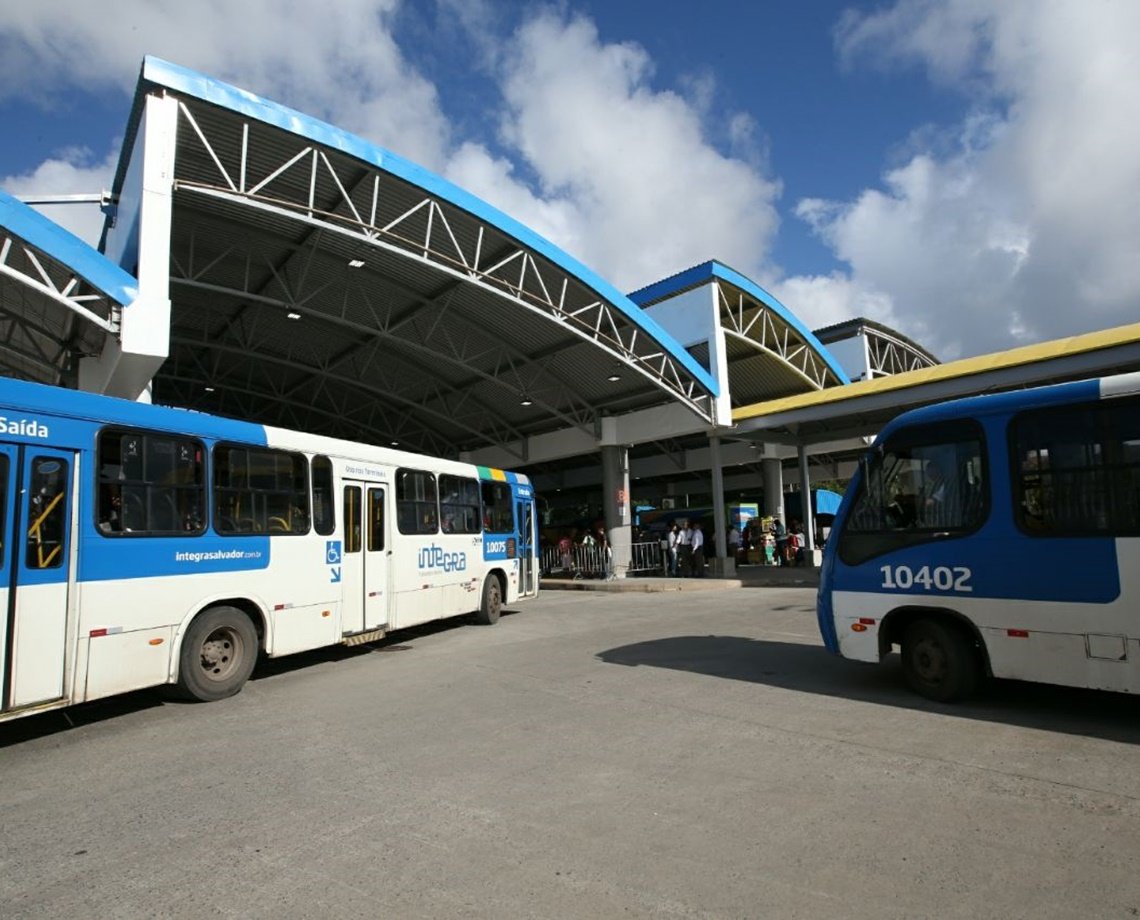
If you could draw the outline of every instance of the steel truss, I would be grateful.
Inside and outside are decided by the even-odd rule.
[[[778,359],[804,381],[811,389],[818,390],[841,384],[841,380],[813,346],[788,321],[779,311],[733,286],[717,280],[715,284],[720,308],[722,328],[728,335]]]
[[[469,285],[538,315],[599,349],[708,421],[716,411],[709,393],[665,347],[572,274],[514,240],[501,229],[420,188],[412,186],[374,166],[282,131],[267,131],[263,123],[243,118],[239,127],[206,117],[209,107],[193,99],[180,99],[181,137],[196,140],[200,154],[192,177],[177,164],[176,191],[259,212],[269,221],[286,220],[309,227],[312,245],[319,248],[322,235],[331,235],[358,252],[377,250],[430,267],[458,284]],[[493,380],[513,392],[523,392],[538,405],[575,427],[591,429],[598,411],[541,363],[481,332],[476,322],[456,330],[452,318],[430,325],[430,338],[423,341],[425,359],[462,365],[477,377]],[[353,296],[366,300],[369,292],[362,286],[351,292],[348,281],[331,290],[326,279],[307,289],[294,288],[278,305],[318,313],[324,321],[339,319],[331,305]],[[179,265],[177,283],[209,284],[209,266]],[[379,324],[369,330],[377,339],[409,351],[409,340],[390,325]],[[446,302],[426,299],[420,305],[446,309]],[[400,203],[399,213],[382,215],[395,199]],[[259,292],[241,290],[246,298]]]
[[[513,439],[522,438],[522,433],[494,417],[495,413],[475,399],[466,385],[446,387],[434,381],[430,367],[441,362],[465,369],[473,378],[492,381],[512,394],[524,393],[568,425],[591,431],[595,411],[569,384],[473,322],[448,309],[456,285],[431,299],[420,297],[390,279],[365,281],[359,272],[342,263],[331,266],[329,256],[322,256],[319,231],[293,250],[287,262],[308,266],[323,260],[322,272],[290,271],[279,263],[280,243],[249,233],[219,256],[199,261],[194,231],[184,250],[172,253],[171,290],[192,290],[233,299],[248,305],[237,322],[232,322],[226,332],[251,353],[258,349],[262,325],[279,326],[281,313],[292,310],[304,318],[313,318],[358,337],[361,344],[327,360],[313,355],[305,341],[289,342],[289,358],[317,375],[330,375],[338,368],[371,374],[384,373],[383,348],[398,350],[404,363],[424,372],[431,397],[446,408],[447,417],[463,421],[462,410],[481,412],[472,430]],[[393,316],[377,306],[378,292],[389,288],[416,302],[415,308]],[[390,376],[393,397],[407,401],[422,387],[407,376]],[[263,293],[267,286],[254,284],[251,279],[266,273],[273,277],[275,294]],[[234,286],[222,278],[232,276],[232,260],[243,262],[240,285]]]
[[[122,307],[77,275],[68,267],[30,245],[6,228],[0,227],[0,348],[0,368],[7,368],[15,375],[58,385],[73,368],[74,360],[85,352],[98,353],[103,333],[118,334]]]
[[[892,375],[922,368],[935,366],[937,362],[928,355],[913,346],[878,329],[865,327],[863,333],[866,338],[871,378]]]

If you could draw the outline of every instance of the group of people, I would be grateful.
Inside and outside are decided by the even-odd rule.
[[[804,554],[804,549],[806,545],[802,523],[793,519],[786,529],[780,518],[775,518],[769,528],[774,541],[773,563],[777,565],[796,565],[803,562]]]
[[[587,528],[564,531],[557,544],[562,570],[567,572],[586,567],[598,569],[597,573],[609,576],[612,572],[612,553],[604,527],[599,526],[595,532]],[[588,552],[577,552],[584,549]],[[596,552],[590,553],[591,548]]]
[[[662,542],[666,553],[666,567],[669,577],[704,577],[706,555],[710,547],[700,523],[673,522]],[[774,519],[768,529],[773,547],[772,564],[792,566],[803,563],[806,544],[802,523],[793,519],[787,528],[780,519]],[[752,532],[749,528],[742,531],[731,523],[726,532],[727,556],[739,564],[747,561],[750,547],[758,546],[763,550],[766,542],[762,531]],[[761,563],[765,559],[762,552]]]
[[[692,525],[686,520],[683,527],[675,520],[671,525],[665,539],[665,547],[667,555],[667,573],[669,577],[705,577],[705,536],[700,521]]]

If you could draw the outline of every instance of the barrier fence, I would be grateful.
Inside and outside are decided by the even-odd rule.
[[[542,552],[542,575],[549,576],[578,578],[598,578],[609,579],[614,577],[612,553],[609,549],[593,545],[574,545],[567,553],[556,547],[545,547]],[[631,550],[631,562],[627,574],[664,575],[666,571],[660,542],[632,543]]]

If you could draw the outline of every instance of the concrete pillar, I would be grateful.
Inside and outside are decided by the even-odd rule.
[[[706,547],[711,539],[716,544],[716,556],[711,561],[711,574],[715,576],[730,576],[735,574],[735,560],[729,560],[727,552],[727,520],[725,510],[723,476],[720,439],[716,436],[709,436],[712,483],[713,525],[714,534],[705,534]]]
[[[781,461],[779,459],[767,458],[761,460],[764,494],[763,516],[779,518],[786,526],[783,498],[783,481]]]
[[[170,276],[174,166],[179,111],[177,97],[155,94],[147,96],[119,201],[115,226],[108,236],[106,254],[138,279],[138,297],[121,311],[121,329],[118,337],[106,337],[100,356],[81,359],[78,371],[79,389],[148,402],[147,392],[153,377],[169,354],[171,305]]]
[[[804,559],[806,564],[814,567],[815,563],[814,530],[814,520],[811,489],[808,466],[808,457],[806,447],[801,444],[798,449],[798,455],[801,490],[801,503],[803,510],[803,519],[805,543]]]
[[[628,449],[623,446],[602,446],[603,502],[607,537],[613,556],[613,573],[618,578],[625,578],[631,561],[631,528],[632,516],[631,509]]]

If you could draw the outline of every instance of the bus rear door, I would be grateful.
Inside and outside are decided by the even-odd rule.
[[[5,711],[64,698],[66,667],[68,660],[68,602],[74,581],[71,547],[76,454],[29,445],[0,445],[0,604],[4,617],[0,631],[0,659],[3,669],[1,710]]]
[[[344,514],[345,540],[341,569],[343,606],[342,631],[347,640],[357,636],[362,641],[378,637],[389,625],[389,580],[388,573],[390,552],[386,530],[387,487],[383,484],[371,482],[347,482],[344,487]]]

